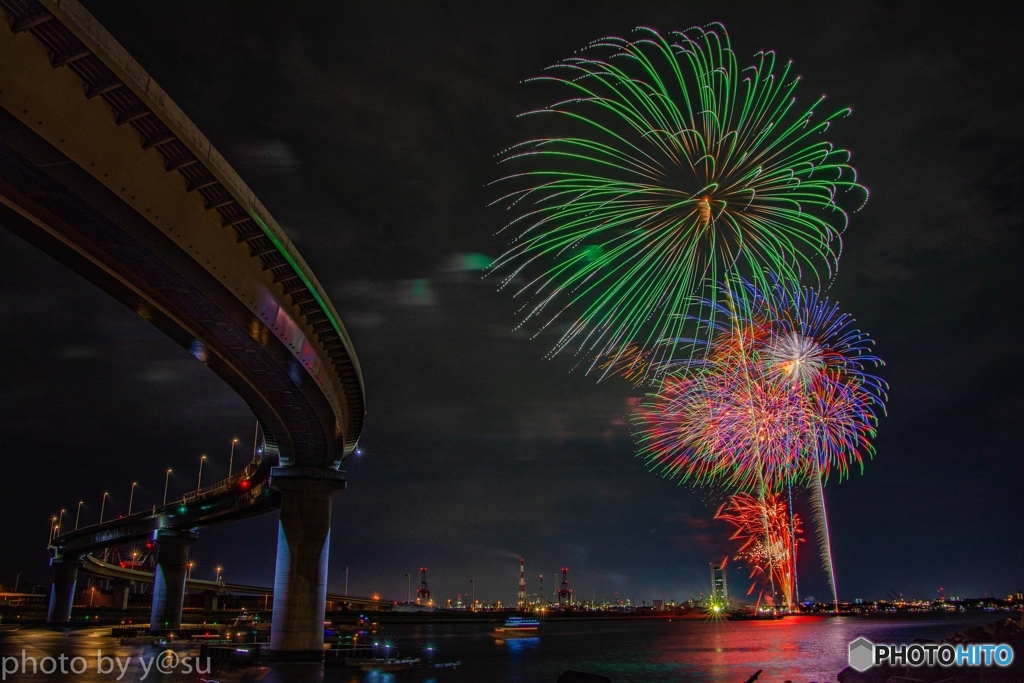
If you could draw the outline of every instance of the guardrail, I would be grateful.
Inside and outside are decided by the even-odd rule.
[[[261,462],[261,458],[256,458],[248,463],[241,472],[213,484],[185,494],[179,502],[186,505],[199,498],[227,491],[243,480],[249,479],[257,470]]]
[[[181,499],[160,506],[154,505],[151,510],[142,510],[131,515],[115,517],[102,522],[98,522],[69,531],[64,531],[60,535],[52,537],[48,547],[54,548],[57,539],[73,534],[94,531],[99,528],[132,519],[142,519],[155,516],[183,505],[187,506],[199,499],[213,496],[230,491],[241,482],[250,478],[257,472],[262,462],[262,457],[257,457],[245,465],[240,472],[206,487],[184,494]]]

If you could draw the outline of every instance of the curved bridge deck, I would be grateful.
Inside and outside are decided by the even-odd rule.
[[[58,537],[48,621],[61,622],[69,618],[80,559],[92,550],[157,535],[159,548],[151,623],[166,628],[180,622],[187,550],[198,527],[280,507],[272,648],[281,658],[320,660],[332,494],[345,486],[342,461],[354,451],[364,420],[363,381],[354,350],[337,311],[288,237],[214,147],[156,83],[76,0],[0,0],[7,28],[0,27],[0,224],[57,258],[169,335],[217,374],[246,401],[260,421],[266,442],[265,461],[246,489],[231,481],[183,502]]]
[[[184,531],[241,519],[277,509],[280,505],[280,494],[270,487],[270,476],[275,462],[271,457],[249,463],[239,474],[188,494],[180,500],[86,527],[60,533],[51,543],[61,557],[81,556],[111,547],[152,539],[155,533],[161,530]]]
[[[69,265],[170,335],[228,382],[251,406],[280,452],[281,464],[333,468],[355,448],[365,414],[362,379],[352,345],[338,315],[307,265],[272,217],[211,144],[145,72],[81,6],[72,1],[0,0],[10,30],[0,29],[0,222]]]

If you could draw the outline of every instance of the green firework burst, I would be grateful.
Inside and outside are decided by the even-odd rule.
[[[663,36],[652,29],[637,29],[632,39],[604,37],[536,79],[568,94],[565,99],[528,115],[551,117],[539,123],[558,135],[528,140],[502,153],[502,162],[520,167],[497,182],[510,188],[499,201],[517,215],[504,229],[517,234],[508,251],[492,265],[524,300],[522,319],[541,330],[556,323],[562,333],[551,355],[570,348],[602,366],[620,368],[624,360],[655,368],[682,351],[688,324],[712,315],[700,302],[717,300],[716,283],[737,275],[767,288],[770,277],[796,287],[803,279],[822,283],[834,276],[847,219],[848,193],[858,208],[867,197],[844,150],[835,147],[823,137],[831,122],[850,113],[847,108],[820,118],[821,97],[806,109],[797,108],[794,93],[800,81],[789,64],[779,65],[773,52],[757,52],[750,67],[740,68],[723,25],[717,24]]]

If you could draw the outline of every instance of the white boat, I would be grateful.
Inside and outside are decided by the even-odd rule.
[[[457,661],[453,662],[446,662],[433,664],[434,668],[448,668],[455,669],[459,666],[461,666],[461,661]]]
[[[498,638],[512,638],[533,637],[537,636],[540,625],[539,620],[520,617],[517,616],[508,618],[503,626],[495,628],[494,632],[494,636]]]
[[[359,669],[366,671],[370,670],[393,671],[397,671],[410,669],[420,662],[419,658],[411,658],[409,659],[371,659],[358,662]]]

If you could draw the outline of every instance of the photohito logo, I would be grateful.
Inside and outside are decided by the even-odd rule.
[[[863,672],[872,666],[874,662],[874,645],[865,638],[861,637],[849,644],[849,666],[859,672]]]
[[[863,672],[873,666],[884,664],[915,667],[926,666],[1008,666],[1013,662],[1014,652],[1011,646],[1006,644],[927,644],[917,643],[909,645],[874,644],[861,636],[849,644],[849,666],[859,672]]]

